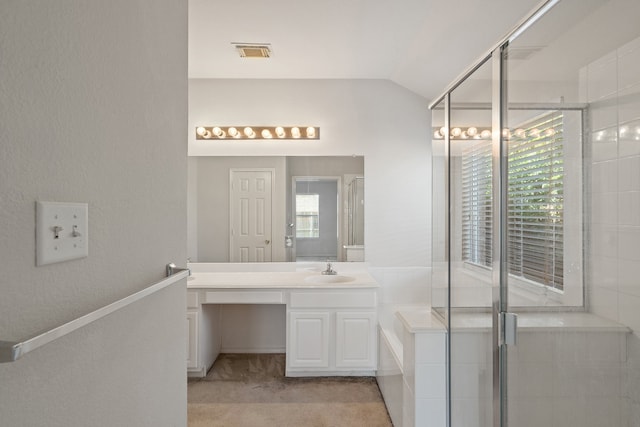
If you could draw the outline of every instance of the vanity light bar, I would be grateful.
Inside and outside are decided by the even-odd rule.
[[[549,138],[554,136],[557,132],[554,125],[541,129],[536,127],[511,129],[505,128],[502,132],[503,137],[508,139],[527,138]],[[450,129],[450,139],[455,140],[473,139],[480,140],[487,140],[492,138],[492,128],[480,128],[472,127],[466,128],[454,127]],[[446,127],[433,128],[433,135],[434,139],[443,139],[446,132]],[[638,133],[640,135],[640,127]]]
[[[253,139],[258,140],[276,139],[289,140],[293,139],[316,140],[320,138],[320,128],[309,126],[294,126],[290,127],[272,126],[215,126],[203,127],[201,126],[196,128],[196,140],[232,140],[236,139],[241,140],[249,140]]]

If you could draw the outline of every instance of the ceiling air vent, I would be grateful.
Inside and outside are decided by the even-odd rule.
[[[235,47],[239,54],[243,58],[269,58],[272,53],[270,44],[250,44],[236,43],[232,43]]]

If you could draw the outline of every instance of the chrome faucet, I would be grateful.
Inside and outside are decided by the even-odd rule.
[[[337,271],[334,270],[333,271],[331,262],[328,259],[326,270],[322,271],[321,274],[324,275],[337,275]]]

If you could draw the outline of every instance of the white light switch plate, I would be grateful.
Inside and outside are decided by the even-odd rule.
[[[88,253],[88,203],[36,202],[36,262],[38,266],[87,257]]]

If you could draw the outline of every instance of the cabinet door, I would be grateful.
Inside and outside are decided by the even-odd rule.
[[[186,314],[187,341],[186,354],[187,369],[198,368],[198,359],[197,355],[198,343],[198,310],[188,310]]]
[[[376,361],[376,312],[338,312],[336,315],[336,367],[341,368],[363,368],[375,369]]]
[[[321,368],[328,368],[329,364],[329,324],[330,314],[327,312],[290,312],[289,317],[289,337],[287,357],[288,363],[290,367]]]

